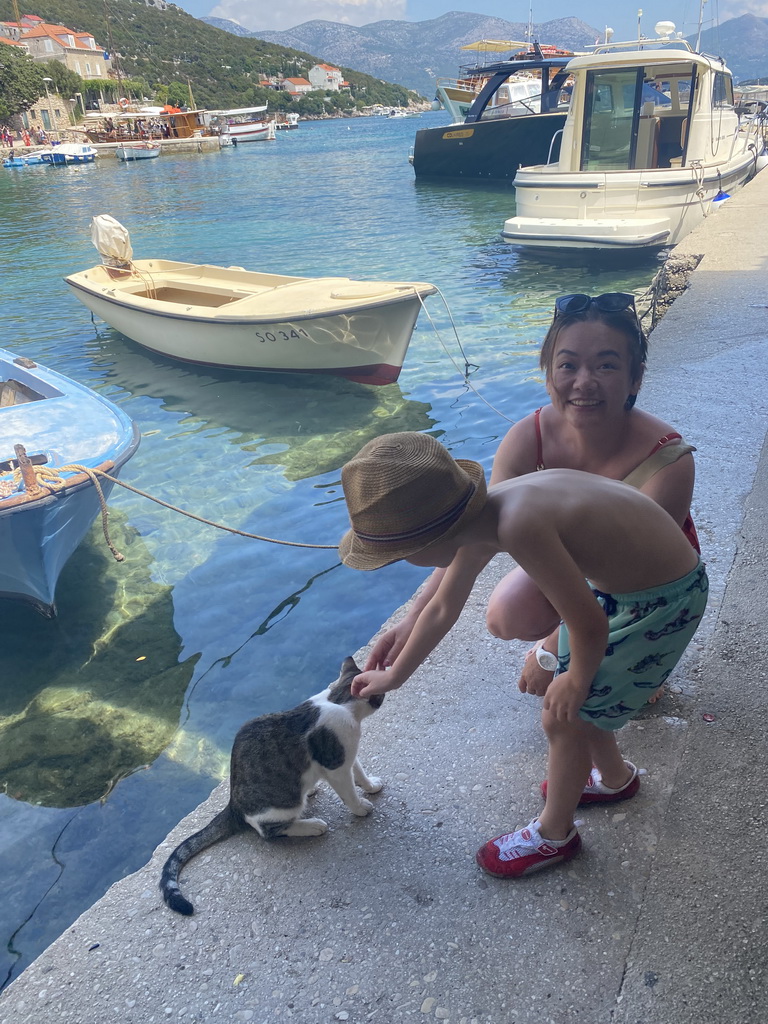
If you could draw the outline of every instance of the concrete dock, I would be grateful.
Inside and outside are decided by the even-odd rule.
[[[528,822],[540,806],[538,787],[547,763],[537,699],[520,695],[515,685],[527,645],[495,641],[484,628],[485,598],[507,564],[497,559],[483,575],[458,624],[418,672],[364,727],[361,760],[386,783],[369,818],[355,819],[326,788],[316,798],[315,809],[331,826],[319,840],[262,842],[255,835],[239,836],[200,855],[182,875],[182,891],[195,904],[196,916],[184,919],[164,908],[156,884],[168,851],[226,802],[225,786],[179,825],[145,868],[117,883],[0,995],[0,1024],[81,1024],[227,1021],[380,1024],[430,1020],[459,1024],[762,1024],[768,1021],[766,875],[768,648],[765,568],[768,531],[768,173],[763,173],[720,208],[675,251],[703,256],[689,283],[652,335],[649,370],[640,400],[643,407],[673,422],[698,449],[693,511],[713,587],[707,618],[670,682],[673,691],[619,733],[625,754],[645,770],[639,795],[629,803],[581,810],[584,852],[565,866],[515,882],[493,880],[477,869],[473,852],[487,838]]]

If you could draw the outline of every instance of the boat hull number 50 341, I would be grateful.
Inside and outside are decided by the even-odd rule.
[[[254,332],[256,340],[262,343],[306,339],[311,338],[306,330],[302,328],[292,328],[286,327],[273,327],[269,330],[259,331]]]

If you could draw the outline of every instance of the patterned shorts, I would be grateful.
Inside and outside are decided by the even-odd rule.
[[[587,699],[578,712],[580,717],[604,730],[617,730],[636,714],[668,677],[681,657],[699,625],[707,603],[708,580],[704,564],[700,564],[683,578],[660,587],[634,593],[611,595],[592,589],[609,619],[609,636],[605,656],[592,683]],[[566,671],[570,660],[569,638],[566,625],[561,623],[558,654],[560,665],[557,673]]]

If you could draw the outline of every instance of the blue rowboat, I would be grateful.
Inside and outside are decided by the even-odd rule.
[[[23,357],[0,348],[0,596],[31,602],[45,617],[55,617],[55,588],[62,568],[87,533],[100,510],[101,500],[92,476],[77,467],[100,470],[114,477],[138,449],[139,433],[136,424],[117,406],[91,389]],[[105,500],[114,483],[98,477]]]

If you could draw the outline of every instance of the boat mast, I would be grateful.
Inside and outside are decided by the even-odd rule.
[[[103,0],[106,25],[109,47],[109,51],[112,57],[113,63],[116,73],[118,84],[118,93],[122,93],[122,79],[119,60],[113,45],[111,33],[111,24],[107,4],[107,0]]]
[[[695,47],[695,51],[699,52],[700,46],[700,40],[702,28],[704,4],[708,1],[706,0],[700,0],[699,9],[699,14],[697,34]]]

